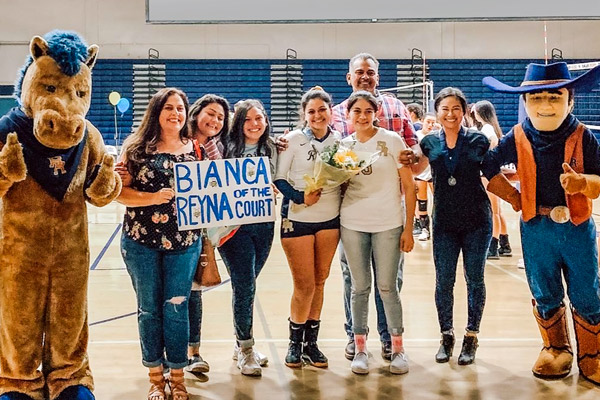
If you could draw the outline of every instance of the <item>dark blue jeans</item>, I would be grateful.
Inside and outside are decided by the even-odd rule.
[[[261,223],[242,225],[235,235],[219,247],[219,252],[230,274],[233,293],[232,300],[235,334],[241,348],[247,348],[254,346],[254,340],[252,332],[253,322],[253,310],[256,287],[256,280],[269,255],[274,235],[274,222]]]
[[[188,305],[189,303],[188,311],[189,309],[189,346],[199,345],[201,340],[202,309],[202,290],[192,290],[190,294],[189,300]]]
[[[138,324],[142,353],[142,364],[147,367],[156,367],[164,363],[173,369],[180,369],[187,365],[187,348],[189,336],[188,303],[193,277],[201,249],[200,240],[185,250],[160,250],[146,247],[123,235],[121,241],[121,252],[136,293],[138,309]],[[165,351],[168,361],[163,360]]]
[[[346,320],[344,328],[349,339],[354,337],[351,307],[351,292],[352,286],[351,275],[343,245],[341,240],[338,247],[344,288],[344,309]],[[385,315],[384,306],[377,285],[377,279],[375,261],[372,255],[371,260],[373,271],[374,298],[377,318],[377,328],[381,342],[391,341],[391,337],[388,330],[387,319]],[[404,253],[401,252],[398,269],[397,286],[398,292],[402,290],[403,280]]]
[[[576,226],[571,222],[560,224],[554,222],[547,216],[537,216],[527,222],[520,221],[522,246],[526,273],[530,289],[535,300],[538,311],[544,319],[549,319],[561,305],[565,295],[563,284],[563,274],[567,287],[567,293],[572,306],[585,320],[594,325],[600,323],[600,294],[598,272],[598,252],[596,238],[596,226],[592,218]]]
[[[453,293],[456,276],[457,264],[460,251],[462,250],[463,255],[464,275],[466,280],[468,296],[468,321],[466,330],[478,333],[486,298],[486,292],[484,280],[484,273],[487,251],[491,240],[492,230],[491,219],[488,224],[471,230],[457,231],[442,230],[434,225],[433,230],[433,251],[436,275],[435,299],[441,333],[453,329],[453,312],[454,298]]]

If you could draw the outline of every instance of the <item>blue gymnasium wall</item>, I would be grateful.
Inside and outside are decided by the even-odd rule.
[[[166,85],[180,88],[187,93],[191,103],[205,93],[214,93],[224,96],[232,105],[241,99],[258,98],[263,102],[269,113],[271,108],[270,74],[272,64],[285,64],[285,60],[160,60],[166,67]],[[496,107],[501,127],[506,132],[517,122],[518,96],[494,93],[483,86],[480,80],[485,76],[493,76],[504,82],[514,85],[520,84],[527,64],[541,60],[437,60],[427,60],[429,68],[429,77],[434,83],[435,93],[447,86],[454,86],[463,90],[470,103],[485,99],[490,100]],[[88,117],[102,132],[107,144],[114,144],[114,109],[108,102],[108,94],[114,90],[132,101],[133,64],[145,63],[145,60],[99,60],[93,71],[94,82],[91,108]],[[298,60],[294,63],[303,65],[303,90],[319,84],[332,95],[335,103],[342,101],[352,92],[345,79],[348,68],[348,60]],[[576,94],[575,113],[584,123],[600,125],[600,91],[589,94]],[[396,64],[410,64],[410,60],[380,60],[380,88],[396,87]],[[117,112],[118,123],[122,139],[129,134],[133,123],[131,107],[123,116]],[[586,62],[591,60],[565,60],[569,62]]]

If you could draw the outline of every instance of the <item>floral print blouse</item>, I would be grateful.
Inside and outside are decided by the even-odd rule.
[[[179,231],[176,218],[177,214],[175,202],[175,198],[165,204],[137,207],[127,207],[123,225],[123,233],[133,240],[148,247],[160,250],[182,250],[194,244],[199,237],[200,230]],[[164,188],[174,188],[174,177],[173,166],[175,162],[197,161],[196,155],[192,152],[178,155],[166,153],[159,153],[151,154],[141,163],[134,164],[132,173],[133,179],[131,187],[136,190],[146,192],[157,192]]]

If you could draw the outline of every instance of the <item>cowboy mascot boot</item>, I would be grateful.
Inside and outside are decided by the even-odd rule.
[[[577,361],[580,373],[587,379],[596,384],[600,384],[600,323],[592,324],[585,320],[577,311],[572,308],[572,312],[577,344]]]
[[[497,146],[486,154],[482,169],[489,181],[488,190],[511,204],[516,211],[523,211],[520,224],[523,255],[528,284],[534,299],[534,313],[543,341],[543,347],[532,369],[534,376],[542,378],[562,378],[570,373],[573,355],[567,328],[563,293],[568,293],[573,312],[578,349],[578,364],[581,375],[595,383],[600,384],[600,286],[598,274],[598,249],[596,239],[596,226],[592,216],[592,200],[600,195],[600,145],[591,131],[572,114],[574,91],[590,91],[600,80],[600,65],[575,78],[571,78],[566,62],[551,64],[529,64],[522,85],[512,87],[489,76],[483,79],[482,83],[495,92],[521,94],[527,116],[506,135]],[[520,191],[513,187],[501,172],[501,165],[516,163],[520,184]],[[567,287],[563,288],[563,277]]]
[[[546,379],[556,379],[565,377],[570,373],[573,360],[573,353],[571,347],[566,316],[566,308],[563,304],[553,316],[547,319],[542,318],[533,301],[533,313],[538,325],[543,341],[543,347],[532,369],[534,376]]]

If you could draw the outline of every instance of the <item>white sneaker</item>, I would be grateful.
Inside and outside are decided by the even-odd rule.
[[[188,364],[184,369],[189,372],[196,373],[205,373],[209,372],[210,366],[209,368],[209,364],[205,361],[203,359],[200,355],[194,355],[192,358],[188,359]]]
[[[351,369],[353,373],[358,374],[364,375],[369,373],[368,362],[368,355],[364,352],[357,352],[354,357],[351,364]]]
[[[407,357],[403,352],[400,353],[393,353],[392,358],[390,365],[390,373],[395,374],[405,374],[409,372],[409,367]]]
[[[262,376],[262,369],[256,360],[252,348],[248,348],[246,349],[240,349],[238,356],[237,365],[243,375],[252,376]]]
[[[422,228],[420,235],[418,236],[418,240],[421,241],[426,241],[430,239],[430,233],[428,229],[426,228]]]
[[[254,356],[257,362],[261,367],[265,367],[268,363],[268,357],[262,353],[256,350],[253,350],[254,354]],[[239,347],[237,343],[237,341],[234,345],[234,351],[232,357],[233,360],[236,361],[238,360]]]

